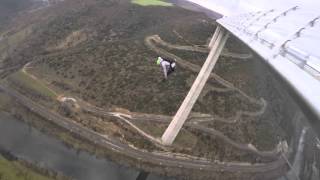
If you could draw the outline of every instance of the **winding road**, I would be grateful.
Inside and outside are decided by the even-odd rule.
[[[17,91],[5,85],[0,85],[0,90],[5,92],[16,99],[22,105],[26,107],[31,111],[56,124],[92,142],[115,152],[142,162],[146,162],[165,167],[171,167],[205,171],[208,173],[223,173],[227,172],[236,173],[240,176],[245,177],[256,177],[257,179],[267,177],[277,177],[287,170],[287,163],[281,155],[283,148],[277,147],[271,151],[260,151],[251,144],[241,144],[234,141],[227,137],[217,130],[200,125],[202,122],[216,120],[228,123],[236,123],[243,115],[250,116],[258,116],[263,114],[267,105],[266,101],[262,99],[258,100],[249,96],[245,93],[217,75],[213,73],[209,76],[219,82],[225,88],[220,88],[209,86],[210,90],[215,91],[227,92],[232,91],[239,93],[243,96],[250,102],[260,106],[260,110],[255,112],[241,111],[237,111],[236,116],[229,119],[219,118],[214,118],[210,115],[194,115],[190,117],[190,121],[186,124],[186,128],[191,128],[216,137],[221,139],[226,143],[237,149],[265,158],[269,158],[274,159],[267,163],[253,164],[242,162],[223,162],[217,161],[213,162],[205,159],[186,155],[184,156],[166,152],[150,152],[132,147],[126,144],[122,143],[118,140],[96,132],[79,124],[72,120],[62,116],[38,104],[29,98],[23,95]],[[137,113],[128,113],[112,112],[96,107],[77,98],[74,98],[82,109],[107,117],[115,117],[128,125],[138,132],[142,136],[149,140],[159,147],[165,150],[167,148],[162,146],[160,140],[144,132],[133,123],[132,120],[147,121],[152,121],[160,123],[169,123],[172,117],[168,116]],[[160,37],[156,35],[145,38],[145,42],[148,47],[158,53],[176,59],[178,64],[182,67],[197,73],[201,67],[184,60],[177,56],[166,51],[166,50],[156,47],[155,42],[170,48],[207,53],[208,49],[198,46],[184,46],[174,45],[162,41]],[[29,62],[22,70],[32,78],[37,78],[28,74],[27,69],[30,64]]]
[[[215,87],[207,83],[207,88],[208,90],[204,91],[205,93],[201,95],[203,97],[207,93],[211,91],[228,92],[232,91],[238,93],[246,99],[251,103],[255,104],[261,107],[259,111],[254,112],[244,111],[241,110],[237,111],[236,116],[227,119],[220,117],[216,118],[223,122],[230,122],[230,123],[239,121],[239,120],[243,115],[250,116],[254,116],[254,117],[262,115],[265,111],[267,103],[263,98],[259,99],[259,100],[249,96],[244,92],[238,88],[234,86],[229,82],[225,80],[215,73],[211,73],[210,77],[216,80],[220,84],[225,88]],[[175,59],[179,66],[195,73],[197,73],[200,71],[201,67],[183,59],[161,48],[156,46],[156,43],[174,49],[184,50],[189,51],[204,52],[208,52],[208,49],[206,48],[196,46],[183,46],[175,45],[168,43],[164,41],[157,35],[153,35],[145,38],[145,44],[152,50],[158,54],[174,59]]]
[[[29,98],[21,94],[15,90],[4,85],[0,85],[0,90],[3,91],[13,97],[22,105],[26,107],[31,111],[43,117],[47,120],[55,124],[92,142],[122,155],[133,158],[141,162],[145,162],[166,167],[171,167],[207,171],[207,173],[233,172],[234,173],[241,172],[240,176],[247,177],[277,177],[284,173],[282,172],[287,169],[287,165],[285,159],[281,157],[274,161],[267,163],[257,164],[253,164],[237,162],[231,162],[229,163],[216,161],[212,162],[200,159],[189,159],[163,154],[156,152],[149,152],[134,148],[115,139],[98,133],[86,128],[79,124],[54,112],[51,111],[33,101]]]

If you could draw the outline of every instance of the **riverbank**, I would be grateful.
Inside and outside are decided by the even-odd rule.
[[[42,168],[47,169],[51,169],[74,179],[81,180],[103,180],[107,179],[114,180],[134,180],[139,174],[139,170],[126,166],[122,166],[109,160],[111,158],[105,158],[101,155],[97,156],[82,149],[75,149],[61,140],[52,135],[50,131],[58,132],[50,125],[42,126],[40,127],[39,125],[46,121],[42,120],[38,122],[38,127],[31,125],[29,121],[18,120],[7,114],[1,116],[0,123],[0,146],[6,147],[6,152],[10,152],[13,157],[22,157],[32,163],[38,165]],[[170,178],[160,177],[151,173],[150,173],[147,180],[173,180]],[[78,142],[82,142],[83,139],[74,138]],[[36,122],[38,118],[33,118],[31,122]],[[32,118],[28,112],[25,116]],[[93,148],[99,148],[93,145],[89,146]]]
[[[0,179],[9,180],[63,180],[69,180],[69,178],[65,177],[63,174],[52,171],[45,168],[40,167],[40,166],[17,157],[12,154],[8,151],[0,148]]]
[[[13,89],[10,89],[2,87],[2,89],[16,99],[18,103],[13,106],[18,108],[20,104],[29,111],[35,113],[40,117],[45,117],[45,120],[55,124],[66,130],[77,138],[86,140],[93,144],[93,148],[102,147],[109,158],[121,164],[123,162],[137,168],[140,168],[154,173],[158,173],[164,175],[176,176],[180,178],[191,179],[207,179],[213,176],[213,175],[219,177],[224,175],[224,179],[239,179],[248,178],[253,176],[258,177],[264,177],[268,174],[268,178],[280,176],[280,175],[286,168],[285,161],[281,158],[271,162],[259,164],[240,163],[236,162],[231,163],[221,162],[211,162],[199,159],[180,158],[159,153],[153,153],[133,148],[125,144],[120,143],[113,139],[101,135],[86,128],[82,127],[59,115],[49,111],[34,102],[28,98],[20,94]],[[35,120],[20,109],[14,112],[23,113],[17,118],[26,117]],[[242,174],[236,174],[237,171],[242,171]]]
[[[44,118],[41,113],[35,113],[34,108],[25,104],[18,97],[7,96],[10,94],[4,94],[1,89],[0,96],[3,100],[1,104],[5,105],[0,107],[9,116],[11,116],[17,120],[9,121],[15,125],[4,125],[0,120],[0,133],[10,133],[5,131],[1,131],[1,129],[6,128],[10,129],[10,132],[17,131],[13,136],[18,135],[22,131],[19,124],[26,127],[23,129],[30,129],[31,132],[35,132],[40,131],[46,139],[49,138],[45,143],[54,141],[55,146],[50,144],[50,151],[54,151],[57,149],[63,148],[74,156],[80,156],[79,158],[82,159],[81,154],[87,154],[84,156],[90,156],[96,158],[99,162],[98,164],[105,162],[112,167],[107,167],[109,173],[105,174],[106,169],[101,169],[103,166],[99,166],[95,165],[97,162],[87,162],[79,164],[73,164],[74,169],[79,169],[86,168],[82,170],[84,172],[68,172],[68,168],[64,167],[60,165],[52,167],[46,165],[44,166],[58,170],[69,176],[82,180],[93,179],[91,178],[84,178],[91,175],[90,171],[99,169],[101,170],[98,177],[92,178],[98,180],[103,179],[114,173],[113,171],[117,172],[115,176],[120,176],[122,172],[118,175],[118,171],[122,169],[129,174],[125,179],[133,179],[138,176],[138,172],[142,169],[148,172],[152,172],[148,176],[148,180],[157,179],[163,180],[174,179],[169,177],[161,177],[155,174],[166,176],[181,176],[187,172],[180,169],[183,167],[179,167],[168,169],[164,163],[160,166],[156,166],[147,159],[132,157],[134,156],[129,156],[112,148],[107,148],[91,138],[87,138],[77,131],[72,132],[72,128],[68,128],[58,123],[54,123],[52,118]],[[15,144],[12,144],[8,141],[18,142],[14,139],[10,139],[10,135],[4,134],[3,137],[8,136],[7,140],[0,139],[0,145],[7,142],[15,148],[10,150],[21,152],[17,149]],[[42,139],[35,138],[31,144],[19,145],[20,147],[31,146],[30,148],[40,150],[32,146],[44,143]],[[61,158],[59,154],[59,159],[64,161],[60,163],[70,163],[67,157],[63,158],[64,154],[61,154]],[[40,163],[47,160],[41,158],[40,154],[32,155],[31,159],[37,159],[40,155]],[[90,172],[85,175],[78,175],[87,171]],[[78,161],[78,157],[74,157],[72,161]],[[18,128],[12,130],[13,126]],[[16,92],[12,88],[12,92]],[[91,163],[88,167],[87,165]],[[93,161],[97,160],[89,160]]]

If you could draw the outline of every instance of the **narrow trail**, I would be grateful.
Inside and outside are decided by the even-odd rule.
[[[208,48],[199,47],[195,46],[184,46],[174,45],[166,42],[162,40],[159,36],[160,35],[153,35],[145,38],[145,42],[146,46],[150,48],[153,51],[157,53],[176,60],[180,67],[187,69],[195,73],[196,73],[200,72],[201,68],[201,66],[194,64],[179,57],[163,49],[156,46],[155,43],[168,47],[172,49],[176,49],[189,51],[202,52],[208,53],[209,52]],[[209,77],[214,79],[218,82],[225,87],[225,91],[228,91],[233,90],[238,92],[252,102],[257,102],[259,105],[259,101],[249,97],[248,95],[238,88],[237,89],[234,85],[220,77],[220,76],[214,73],[211,73]],[[223,91],[221,87],[219,91]],[[220,88],[215,88],[218,89]]]
[[[222,117],[214,117],[210,115],[206,115],[206,117],[197,117],[193,116],[189,117],[189,122],[185,125],[193,128],[214,136],[221,139],[226,143],[238,149],[255,154],[261,157],[275,157],[279,156],[280,149],[278,148],[281,143],[278,144],[278,147],[271,151],[259,151],[254,145],[250,144],[244,144],[238,143],[232,140],[219,131],[212,128],[208,128],[204,126],[200,125],[200,123],[212,121],[216,120],[221,122],[228,123],[234,123],[239,122],[242,116],[247,116],[256,117],[262,115],[265,111],[267,106],[267,102],[262,98],[259,100],[249,96],[244,92],[219,76],[212,72],[210,78],[214,78],[218,82],[226,88],[218,88],[211,85],[206,86],[209,90],[205,93],[211,92],[209,91],[228,92],[233,91],[241,95],[251,103],[258,105],[261,107],[258,111],[253,112],[240,110],[237,111],[235,116],[227,119]],[[209,52],[208,48],[197,46],[187,46],[175,45],[168,43],[164,41],[157,35],[153,35],[145,38],[145,43],[150,49],[163,56],[175,59],[179,66],[197,73],[200,71],[201,67],[185,60],[163,49],[156,46],[155,43],[156,43],[169,48],[170,49],[174,49],[190,51],[205,53]],[[143,119],[141,116],[135,119]],[[147,119],[152,119],[152,117],[148,117]]]
[[[225,118],[215,115],[216,116],[208,115],[206,116],[208,117],[200,117],[192,116],[188,118],[192,121],[192,122],[197,124],[199,123],[203,123],[213,121],[219,121],[225,123],[231,124],[239,122],[243,116],[245,116],[256,117],[261,115],[265,112],[267,105],[267,103],[263,98],[262,101],[263,104],[261,109],[255,112],[244,111],[242,110],[237,111],[235,116],[229,118]]]
[[[242,110],[238,111],[235,116],[227,119],[220,117],[214,117],[210,115],[206,115],[205,117],[195,116],[188,117],[190,121],[186,124],[187,126],[214,136],[221,139],[228,144],[237,149],[251,153],[266,158],[273,158],[278,156],[279,150],[277,148],[271,151],[260,151],[251,144],[242,144],[230,139],[222,133],[214,129],[208,129],[203,126],[199,125],[204,122],[208,122],[216,120],[227,123],[234,123],[239,122],[243,115],[250,116],[258,116],[264,113],[265,109],[267,105],[266,101],[262,99],[259,101],[246,95],[246,94],[239,89],[235,88],[232,84],[224,80],[220,77],[214,74],[215,79],[227,88],[219,88],[209,85],[209,89],[213,91],[226,92],[233,91],[238,92],[251,102],[262,106],[260,110],[255,112],[243,111]],[[78,98],[75,98],[79,106],[85,110],[101,115],[110,117],[111,116],[115,117],[124,123],[128,125],[143,137],[147,139],[156,146],[164,150],[169,150],[161,144],[161,140],[145,132],[134,124],[131,120],[145,120],[147,119],[153,121],[155,120],[159,123],[169,123],[173,117],[168,116],[158,115],[151,115],[140,113],[136,113],[128,114],[117,112],[113,112],[103,109],[96,107]],[[156,47],[151,43],[152,47],[160,51],[166,55],[174,56],[178,63],[186,68],[193,70],[200,70],[200,67],[182,59],[162,49]],[[22,72],[29,76],[35,80],[39,81],[39,79],[27,71],[27,70],[31,68],[31,63],[27,63],[22,69]],[[188,46],[179,46],[180,49],[194,50],[195,51],[201,50],[201,48],[196,48]],[[50,91],[57,95],[59,101],[63,100],[64,95],[59,95],[55,91],[48,87],[47,87]],[[168,45],[157,36],[156,40],[161,40],[163,45]],[[173,48],[177,47],[179,45],[170,46]]]
[[[117,112],[106,112],[106,110],[96,107],[87,102],[84,101],[78,98],[68,97],[63,96],[65,95],[59,94],[54,90],[47,86],[42,83],[42,81],[32,74],[27,71],[32,68],[31,66],[32,62],[30,62],[23,66],[23,67],[21,71],[26,75],[45,86],[46,88],[56,96],[58,101],[62,102],[68,99],[73,99],[77,106],[82,108],[87,111],[94,112],[101,112],[99,113],[105,116],[112,116],[117,118],[138,132],[141,136],[146,138],[156,146],[164,150],[165,150],[169,149],[162,145],[160,140],[144,132],[143,130],[136,126],[128,120],[126,119],[131,117],[130,116],[130,115]]]
[[[160,140],[148,134],[139,128],[140,127],[135,126],[133,121],[141,121],[161,123],[169,124],[172,118],[171,116],[158,115],[152,114],[137,113],[133,112],[128,113],[118,112],[108,112],[101,108],[96,107],[92,105],[86,105],[81,103],[80,106],[86,110],[99,116],[109,117],[111,116],[116,117],[120,120],[123,121],[130,126],[135,130],[142,136],[149,140],[155,145],[160,148],[164,150],[168,150],[168,148],[162,145]],[[212,128],[207,128],[203,126],[191,121],[186,123],[185,126],[192,129],[208,134],[220,139],[229,145],[239,150],[244,151],[248,153],[253,154],[262,158],[271,159],[277,159],[283,149],[282,150],[281,141],[276,148],[270,151],[261,151],[257,149],[254,145],[250,144],[245,144],[239,143],[229,138],[219,131]],[[196,120],[201,120],[202,118],[198,116]]]
[[[247,177],[262,177],[266,176],[277,177],[281,176],[286,169],[287,169],[285,160],[281,157],[273,161],[265,163],[253,163],[255,164],[244,162],[223,162],[218,160],[210,161],[200,158],[173,153],[159,152],[150,152],[132,147],[130,145],[122,143],[116,139],[96,132],[77,123],[56,113],[51,111],[15,90],[1,84],[0,86],[0,90],[15,98],[19,103],[27,108],[31,111],[36,113],[45,118],[49,121],[62,127],[69,131],[94,143],[111,150],[117,154],[136,159],[138,161],[144,163],[150,163],[154,165],[159,165],[156,167],[162,167],[166,168],[171,167],[177,167],[182,168],[188,171],[200,171],[204,173],[210,173],[209,178],[212,175],[216,175],[220,173],[236,173],[240,176]]]
[[[283,144],[284,143],[280,142],[279,143],[277,146],[277,147],[270,151],[262,151],[257,149],[254,145],[250,144],[244,144],[236,142],[223,134],[223,133],[213,128],[208,128],[201,125],[191,123],[187,123],[186,126],[192,128],[190,129],[195,129],[212,136],[218,138],[222,140],[227,144],[230,145],[236,149],[253,154],[260,157],[274,160],[278,159],[281,154],[283,149],[284,149]]]
[[[194,44],[187,46],[189,45],[179,45],[173,44],[163,41],[159,35],[153,35],[152,38],[155,41],[159,44],[166,47],[170,49],[175,49],[180,50],[197,52],[204,53],[209,53],[210,51],[210,49],[208,49],[207,45],[192,45]],[[227,51],[229,50],[224,49],[222,52],[221,56],[234,58],[239,59],[244,59],[244,60],[252,58],[254,56],[250,53],[245,54],[239,53],[235,53]],[[176,35],[180,38],[186,41],[181,35]]]
[[[152,121],[160,123],[169,123],[172,118],[171,116],[159,115],[148,114],[140,113],[129,113],[131,114],[126,113],[114,112],[104,109],[95,106],[78,98],[72,98],[76,100],[77,104],[83,109],[87,111],[101,115],[105,117],[115,117],[119,120],[128,125],[132,128],[143,137],[147,139],[151,142],[156,146],[166,151],[171,148],[163,146],[160,139],[156,138],[149,134],[145,132],[134,124],[131,120],[148,121]],[[250,153],[254,154],[263,158],[271,158],[273,159],[278,156],[281,149],[277,148],[271,151],[260,151],[251,144],[244,144],[238,143],[224,135],[220,132],[216,130],[203,127],[197,124],[206,121],[216,120],[217,119],[212,117],[208,116],[202,117],[198,116],[194,116],[190,118],[191,122],[186,124],[186,126],[206,133],[214,136],[223,140],[223,141],[237,149]],[[34,80],[39,81],[39,79],[27,71],[27,69],[30,69],[31,63],[27,63],[22,69],[22,72],[34,79]],[[60,98],[57,99],[61,101],[61,100],[70,98],[72,97],[67,97],[63,98],[63,95],[59,95],[53,90],[48,87],[46,87]],[[241,113],[240,111],[237,115],[236,120],[240,119]],[[220,119],[224,122],[230,123],[229,120]]]
[[[253,112],[239,110],[234,117],[228,119],[224,119],[220,117],[218,119],[223,122],[229,122],[229,120],[233,120],[230,122],[238,122],[240,118],[244,115],[249,116],[253,116],[253,117],[262,115],[265,111],[267,103],[263,98],[259,99],[259,100],[249,96],[244,92],[219,76],[215,73],[211,73],[210,78],[214,79],[226,88],[215,87],[207,83],[207,87],[205,88],[210,89],[200,95],[200,99],[205,96],[205,94],[211,91],[224,92],[228,92],[233,91],[238,93],[241,95],[251,103],[255,104],[261,107],[259,111]],[[185,46],[173,45],[169,43],[164,42],[158,35],[153,35],[145,38],[145,43],[149,48],[157,53],[162,55],[176,60],[179,66],[183,68],[191,71],[197,73],[200,71],[201,67],[183,59],[163,49],[156,46],[154,42],[170,48],[184,50],[190,50],[198,52],[202,52],[206,49],[208,53],[207,48],[201,48],[192,46]]]
[[[58,93],[57,93],[46,85],[40,80],[35,76],[27,71],[27,69],[31,69],[32,68],[31,66],[31,62],[28,62],[27,64],[23,66],[22,71],[21,69],[22,73],[23,73],[31,78],[36,81],[37,81],[45,87],[46,87],[46,89],[50,91],[52,93],[57,97],[59,97]]]
[[[185,124],[186,127],[202,132],[206,134],[211,135],[222,140],[223,141],[227,144],[239,150],[240,150],[256,155],[260,157],[267,158],[275,159],[279,157],[280,154],[283,149],[282,144],[284,142],[279,142],[279,143],[275,149],[268,151],[264,151],[258,150],[255,146],[251,144],[247,144],[239,143],[231,139],[225,135],[221,132],[212,128],[208,128],[197,123],[190,121]],[[157,115],[146,114],[136,113],[132,113],[130,116],[130,120],[152,122],[169,124],[173,117],[169,116]],[[198,116],[197,119],[201,121],[203,117]]]
[[[117,112],[108,112],[108,116],[112,116],[122,120],[123,121],[135,130],[142,136],[146,138],[150,141],[155,145],[160,148],[164,150],[168,150],[168,148],[167,148],[161,144],[161,140],[156,138],[151,135],[148,134],[142,130],[129,120],[130,118],[131,120],[131,116],[129,115]]]
[[[264,113],[267,103],[264,99],[258,100],[249,96],[239,89],[235,87],[230,83],[212,72],[211,78],[213,78],[226,88],[219,88],[209,85],[209,89],[212,91],[227,92],[233,91],[242,95],[250,102],[261,106],[260,110],[253,112],[239,110],[235,116],[230,118],[214,117],[211,115],[191,115],[189,118],[189,122],[186,123],[186,128],[190,128],[213,136],[220,139],[227,144],[237,149],[260,157],[274,160],[279,158],[279,154],[283,150],[280,142],[277,147],[270,151],[261,151],[251,144],[245,144],[239,143],[227,137],[223,133],[212,128],[208,128],[202,125],[203,122],[215,121],[219,121],[227,123],[234,123],[239,122],[242,116],[258,116]],[[161,140],[145,132],[133,123],[134,120],[143,121],[151,121],[159,123],[169,123],[173,117],[163,115],[159,115],[139,113],[127,113],[113,112],[109,110],[100,108],[93,105],[78,98],[74,98],[80,107],[85,110],[107,117],[115,117],[119,120],[128,125],[135,131],[142,136],[158,147],[166,151],[169,149],[161,144]],[[176,59],[178,64],[182,67],[197,73],[199,72],[201,67],[184,60],[177,56],[155,46],[152,41],[160,41],[162,45],[169,45],[156,36],[148,36],[145,40],[147,46],[158,53]],[[175,45],[171,45],[171,48],[179,48],[182,50],[194,51],[199,52],[204,52],[204,48],[200,47],[181,46]],[[31,65],[27,63],[22,70],[22,71],[34,79],[39,80],[35,76],[27,72]],[[59,95],[53,90],[47,87],[58,96],[60,101],[64,95]]]

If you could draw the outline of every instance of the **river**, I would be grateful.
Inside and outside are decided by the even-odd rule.
[[[17,157],[40,165],[51,170],[63,173],[65,175],[78,180],[136,180],[140,173],[138,170],[122,166],[106,159],[98,158],[86,152],[73,149],[66,146],[60,141],[41,132],[22,121],[18,120],[11,116],[4,113],[0,112],[0,147],[8,151]],[[150,174],[146,177],[146,173],[142,173],[139,178],[139,180],[170,180],[174,178],[161,177],[156,175]]]

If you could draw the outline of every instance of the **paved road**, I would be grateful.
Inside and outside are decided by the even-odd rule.
[[[0,90],[3,91],[13,97],[22,105],[26,107],[33,112],[58,125],[72,132],[101,146],[128,157],[134,158],[140,162],[147,162],[155,165],[159,165],[167,167],[171,167],[189,169],[206,171],[208,173],[231,172],[239,174],[240,171],[242,177],[267,177],[271,176],[274,177],[281,175],[288,169],[285,161],[282,157],[275,161],[269,163],[261,164],[233,163],[227,163],[211,162],[200,160],[178,159],[178,158],[135,149],[114,139],[102,135],[80,125],[58,114],[51,111],[40,105],[13,89],[9,88],[4,85],[0,85]]]

